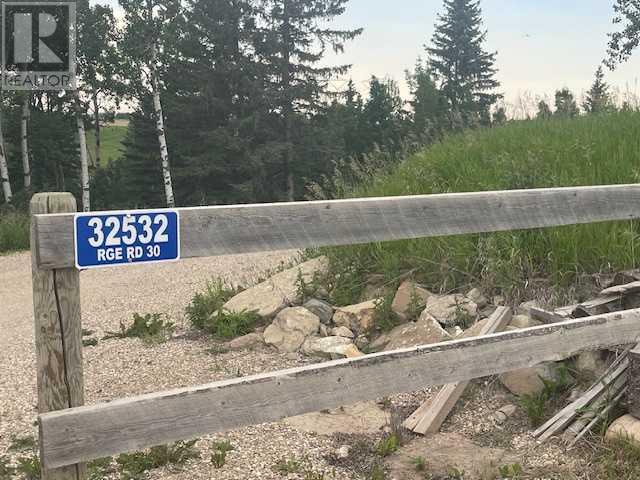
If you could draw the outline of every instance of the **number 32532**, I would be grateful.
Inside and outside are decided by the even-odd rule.
[[[87,240],[92,248],[104,247],[114,247],[121,246],[122,244],[130,246],[138,242],[142,244],[157,243],[165,243],[169,242],[169,238],[167,234],[168,220],[167,216],[160,214],[153,217],[146,215],[135,216],[133,215],[125,216],[121,221],[119,217],[111,216],[106,218],[104,221],[98,217],[94,217],[89,220],[87,224],[93,231],[93,236]]]

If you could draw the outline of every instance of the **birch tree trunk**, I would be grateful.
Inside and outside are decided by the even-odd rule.
[[[1,111],[0,113],[0,180],[2,184],[2,188],[4,197],[6,203],[11,203],[12,199],[12,191],[9,176],[7,162],[5,154],[3,134],[2,128],[2,124]]]
[[[156,117],[156,128],[160,150],[164,183],[165,189],[166,203],[169,208],[175,207],[175,203],[173,190],[168,151],[165,133],[163,115],[159,88],[159,84],[157,72],[157,53],[156,46],[152,44],[151,51],[151,60],[150,71],[152,88],[154,112]]]
[[[76,115],[77,131],[79,142],[80,152],[81,174],[82,198],[82,206],[84,212],[88,212],[91,210],[90,199],[90,188],[88,162],[88,158],[86,140],[86,135],[79,94],[78,90],[75,90],[75,111]]]
[[[30,93],[25,93],[22,106],[21,125],[21,149],[23,169],[24,183],[25,191],[29,194],[31,187],[31,176],[28,143],[28,123],[30,112]]]
[[[101,154],[100,150],[101,144],[101,131],[99,114],[99,110],[98,93],[94,90],[93,97],[94,116],[95,140],[96,149],[95,152],[95,164],[96,168],[101,168]]]

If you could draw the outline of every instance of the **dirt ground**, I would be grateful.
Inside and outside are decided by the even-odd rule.
[[[296,355],[282,355],[264,346],[250,351],[212,353],[213,340],[193,331],[185,321],[184,310],[195,292],[203,289],[209,279],[220,277],[236,284],[250,285],[295,257],[294,251],[181,261],[180,263],[87,271],[81,274],[83,328],[93,330],[96,338],[101,339],[107,331],[117,331],[121,321],[130,322],[133,313],[167,313],[177,325],[176,336],[166,343],[148,346],[136,339],[100,340],[97,346],[84,348],[86,402],[90,404],[126,396],[198,384],[311,363],[311,359]],[[373,461],[370,450],[384,432],[371,432],[323,435],[292,427],[290,422],[283,422],[256,426],[200,439],[196,445],[201,453],[201,460],[192,460],[184,465],[150,471],[147,478],[188,479],[355,479],[368,477],[363,473]],[[29,253],[0,256],[0,457],[7,452],[15,437],[36,434],[34,423],[36,416],[36,383]],[[443,427],[444,434],[460,435],[479,446],[503,450],[505,459],[539,472],[538,478],[590,478],[579,474],[585,468],[579,455],[567,453],[554,444],[538,446],[530,436],[526,416],[521,409],[503,425],[497,425],[488,417],[505,404],[517,401],[492,379],[475,382]],[[407,466],[417,451],[429,461],[435,454],[430,449],[436,443],[407,436],[407,446],[385,460],[391,478],[415,478],[408,473]],[[379,408],[405,415],[430,396],[429,389],[387,399],[378,399]],[[229,440],[234,446],[223,468],[215,468],[210,459],[210,448],[214,441]],[[297,461],[304,466],[290,473],[279,472],[274,466],[283,459]],[[348,444],[352,451],[347,459],[336,459],[337,450]],[[444,437],[441,450],[456,449],[446,443],[453,437]]]

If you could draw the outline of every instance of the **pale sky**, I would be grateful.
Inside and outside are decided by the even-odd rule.
[[[488,32],[486,48],[497,53],[498,77],[502,84],[501,89],[508,104],[514,104],[524,96],[551,96],[556,88],[569,87],[578,95],[589,87],[596,69],[606,53],[607,34],[612,28],[613,0],[482,0],[484,23]],[[330,61],[353,64],[352,72],[344,78],[351,77],[364,92],[370,75],[393,78],[401,84],[401,90],[406,96],[405,69],[412,68],[417,57],[424,54],[423,45],[431,39],[437,14],[442,8],[442,0],[350,0],[345,14],[333,24],[338,27],[364,27],[364,34],[347,44],[345,53]],[[607,81],[620,91],[639,92],[640,48],[630,61],[613,72],[606,72]],[[117,0],[103,0],[114,5]]]

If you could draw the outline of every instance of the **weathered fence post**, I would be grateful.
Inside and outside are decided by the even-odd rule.
[[[634,416],[635,418],[640,419],[640,343],[636,347],[629,352],[629,366],[627,371],[628,375],[628,387],[626,396],[627,404],[630,414]]]
[[[76,212],[76,201],[70,193],[41,193],[34,196],[31,201],[30,208],[32,217],[31,226],[32,279],[37,365],[38,412],[43,413],[84,405],[83,367],[82,362],[82,336],[80,302],[79,272],[74,268],[47,270],[39,268],[37,244],[38,237],[33,215],[40,214]],[[42,471],[42,479],[51,480],[84,480],[86,476],[86,468],[83,463],[66,467]]]

